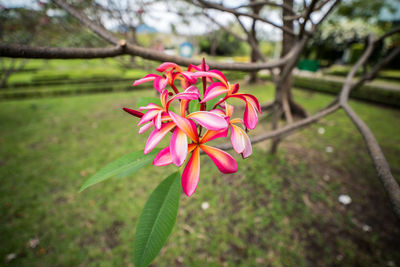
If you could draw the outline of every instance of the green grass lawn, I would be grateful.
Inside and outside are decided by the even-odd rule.
[[[360,135],[342,111],[322,119],[319,123],[284,140],[277,156],[267,154],[269,142],[254,145],[254,154],[244,161],[237,156],[239,171],[232,175],[222,175],[207,157],[202,158],[200,183],[195,194],[189,198],[182,194],[177,223],[166,245],[154,262],[154,266],[329,266],[338,265],[383,266],[400,263],[400,231]],[[143,90],[130,92],[0,102],[0,208],[0,262],[5,264],[7,255],[15,253],[17,257],[8,264],[13,266],[132,266],[132,251],[136,223],[145,202],[151,192],[174,168],[148,166],[131,177],[105,181],[78,194],[78,189],[87,178],[107,163],[129,152],[143,149],[148,134],[138,135],[137,120],[122,111],[122,107],[134,107],[138,96],[154,96],[154,91]],[[379,141],[396,177],[400,176],[400,111],[358,102],[351,102],[352,106],[369,125]],[[332,101],[333,96],[295,90],[295,98],[312,113]],[[264,103],[270,100],[273,92],[271,85],[251,87],[242,86],[241,90],[252,92]],[[353,201],[349,206],[340,205],[337,200],[340,194],[349,194]],[[268,117],[261,120],[256,132],[269,130]],[[28,241],[39,237],[40,243],[34,248],[28,246]],[[211,206],[205,210],[201,208],[203,201]],[[317,131],[321,126],[326,130],[322,136]],[[325,151],[327,146],[334,148],[332,154]],[[366,224],[371,231],[364,231]]]

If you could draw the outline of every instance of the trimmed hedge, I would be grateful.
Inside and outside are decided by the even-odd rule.
[[[124,81],[133,83],[134,80],[141,78],[142,77],[126,78],[120,78],[116,77],[110,78],[102,78],[96,77],[96,78],[74,79],[68,79],[68,76],[63,79],[58,77],[57,79],[55,78],[43,79],[41,80],[37,79],[33,82],[25,82],[15,83],[10,86],[6,87],[7,88],[13,88],[18,90],[22,88],[23,89],[27,87],[34,89],[31,87],[50,86],[54,86],[72,84],[98,83],[119,82]]]
[[[400,107],[400,91],[390,90],[385,89],[368,85],[361,86],[362,87],[352,91],[350,95],[353,98],[367,101],[380,103],[396,107]],[[294,76],[294,86],[305,89],[327,93],[335,94],[339,93],[344,83],[337,81],[330,81],[323,79]]]
[[[112,92],[131,91],[136,90],[149,89],[150,87],[143,85],[139,85],[134,87],[130,84],[126,85],[116,84],[118,85],[104,85],[100,86],[67,88],[63,86],[59,89],[38,89],[34,90],[30,89],[24,90],[10,90],[0,91],[0,100],[15,99],[35,98],[46,97],[58,96],[75,95],[98,93]]]
[[[400,70],[383,70],[378,73],[377,78],[398,82],[400,82]],[[350,70],[350,67],[333,67],[331,68],[323,71],[324,74],[329,75],[339,76],[346,77]],[[362,74],[362,70],[360,69],[356,72],[356,76],[360,76]]]

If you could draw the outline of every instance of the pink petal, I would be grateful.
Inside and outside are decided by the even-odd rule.
[[[245,126],[249,129],[253,129],[256,127],[258,120],[258,116],[256,110],[251,103],[247,102],[246,101],[246,106],[244,114],[244,122]]]
[[[180,93],[177,94],[170,99],[167,104],[167,110],[168,108],[170,103],[175,99],[194,100],[198,99],[201,96],[197,87],[192,85],[193,86],[188,87],[184,92]]]
[[[197,146],[197,144],[191,143],[193,144],[189,144],[188,147],[188,153],[191,153]]]
[[[228,92],[229,90],[224,83],[219,82],[215,82],[209,86],[205,92],[203,100],[199,103],[203,103],[208,101],[222,94],[224,94]]]
[[[153,119],[157,116],[160,111],[161,110],[155,109],[150,109],[152,110],[148,110],[139,121],[138,126],[143,124]]]
[[[192,84],[196,83],[197,79],[197,77],[194,77],[192,72],[184,71],[182,72],[180,72],[180,73],[185,80],[189,83]]]
[[[249,157],[252,153],[252,148],[251,141],[247,134],[245,133],[244,132],[245,142],[245,148],[243,152],[242,153],[242,157],[245,158]]]
[[[199,89],[195,86],[193,85],[191,86],[187,88],[186,88],[184,92],[188,93],[192,93],[199,94]]]
[[[256,126],[258,121],[258,117],[257,113],[256,108],[253,104],[256,99],[256,105],[258,104],[258,100],[254,97],[250,95],[242,94],[234,94],[229,96],[232,97],[240,99],[246,103],[246,105],[244,115],[244,123],[246,127],[250,129],[254,129]]]
[[[201,65],[201,64],[197,66],[192,64],[189,64],[187,71],[191,71],[189,72],[196,71],[200,71],[202,70]]]
[[[168,83],[168,79],[163,77],[160,77],[160,76],[154,79],[154,87],[157,91],[161,93],[165,88]]]
[[[194,120],[204,127],[209,130],[219,130],[224,129],[228,127],[228,123],[226,122],[225,118],[214,113],[209,112],[205,111],[199,111],[191,113],[186,117]]]
[[[182,70],[179,65],[175,64],[177,63],[169,62],[165,62],[161,64],[156,70],[160,72],[163,72],[168,69],[171,68],[178,71],[179,72],[183,71]]]
[[[226,115],[229,117],[231,117],[234,111],[234,107],[233,106],[228,104],[229,103],[225,103]]]
[[[210,70],[209,73],[213,73],[211,74],[216,75],[212,78],[216,78],[221,81],[227,85],[228,85],[227,79],[226,78],[222,72],[218,70]]]
[[[141,111],[143,110],[156,109],[163,109],[157,105],[153,103],[149,103],[147,106],[143,107],[139,107],[140,112]]]
[[[173,162],[177,167],[181,166],[184,162],[186,158],[188,151],[188,146],[187,137],[185,133],[177,127],[176,127],[172,135],[170,142],[170,149]]]
[[[245,139],[243,134],[244,132],[241,128],[235,125],[231,124],[230,126],[231,130],[231,137],[230,137],[232,145],[235,151],[240,154],[241,153],[244,151],[245,147]]]
[[[161,121],[164,122],[172,120],[169,115],[168,113],[164,112],[162,112]]]
[[[232,94],[234,94],[238,92],[239,90],[239,84],[235,84],[230,86],[232,87],[230,89]]]
[[[228,128],[225,129],[216,131],[211,130],[207,130],[205,134],[203,136],[200,141],[201,144],[208,142],[217,138],[224,138],[226,137],[228,132]]]
[[[161,76],[154,74],[149,74],[144,77],[140,79],[135,81],[133,84],[133,86],[136,86],[143,83],[154,80],[156,80],[154,79]]]
[[[154,123],[151,121],[149,122],[143,126],[139,129],[139,134],[141,134],[145,132],[153,126],[154,126]]]
[[[226,115],[227,114],[223,111],[219,109],[214,109],[209,111],[209,112],[216,114],[220,116],[225,117]]]
[[[245,95],[246,100],[252,104],[257,109],[259,113],[263,113],[262,112],[258,99],[254,96],[250,94],[243,94],[244,97]]]
[[[153,161],[153,165],[156,166],[163,166],[168,165],[172,163],[172,158],[170,152],[170,148],[168,145],[167,147],[161,150],[156,156]]]
[[[199,139],[195,123],[194,122],[187,119],[176,114],[171,111],[169,111],[169,114],[174,123],[193,141],[198,143],[198,139]]]
[[[197,65],[190,64],[188,67],[188,71],[193,71],[197,70],[198,71],[202,71],[202,64],[195,66]],[[205,71],[208,71],[209,70],[209,66],[207,65],[205,65],[206,67]]]
[[[233,118],[235,119],[231,119],[230,122],[231,124],[235,124],[233,123],[244,125],[243,120],[239,118]]]
[[[139,118],[143,117],[144,114],[142,112],[127,108],[123,108],[124,111],[134,116]]]
[[[196,146],[192,153],[192,154],[182,174],[181,181],[183,190],[187,196],[191,196],[195,191],[197,187],[199,181],[200,173],[200,157],[199,148],[200,147]]]
[[[224,151],[216,148],[201,144],[200,147],[212,160],[220,171],[223,173],[233,173],[237,171],[237,163],[236,161],[231,155]]]
[[[180,113],[182,117],[185,117],[185,111],[186,111],[189,104],[190,100],[181,100],[180,105]]]
[[[159,130],[161,127],[161,116],[163,112],[161,110],[155,118],[154,123],[156,129]]]
[[[211,70],[207,72],[203,71],[196,72],[191,75],[191,77],[196,77],[196,78],[200,77],[204,77],[215,78],[222,82],[226,85],[228,86],[228,83],[225,77],[220,71],[216,70]]]
[[[160,94],[160,100],[163,108],[166,110],[167,104],[168,92],[169,91],[165,90]]]
[[[171,122],[170,122],[162,125],[162,126],[159,130],[155,129],[153,131],[150,135],[147,141],[145,146],[144,153],[145,154],[149,153],[152,149],[154,149],[156,145],[160,142],[165,135],[176,126],[175,123]]]
[[[262,111],[259,103],[257,98],[254,96],[250,94],[233,94],[228,97],[231,97],[238,98],[247,103],[248,102],[252,104],[257,110],[260,113],[262,113]]]

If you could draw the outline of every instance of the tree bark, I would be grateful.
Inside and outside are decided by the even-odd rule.
[[[254,41],[257,47],[259,42],[258,41],[256,33],[256,20],[253,19],[251,30],[251,32],[250,30],[251,37]],[[259,55],[254,46],[251,46],[251,62],[253,63],[257,62],[260,58],[259,59]],[[249,81],[247,82],[252,83],[256,83],[258,80],[257,71],[252,71],[254,72],[250,72]],[[251,7],[253,14],[258,16],[260,12],[262,5],[255,5]],[[255,0],[251,0],[252,3],[256,1]]]
[[[251,50],[251,62],[254,63],[258,61],[259,59],[257,51],[252,47]],[[250,72],[249,83],[256,83],[258,80],[257,71],[252,71],[254,72]],[[257,21],[253,20],[252,28],[251,30],[251,34],[257,45],[258,45],[258,40],[256,39],[256,35],[255,26],[256,22]]]
[[[272,126],[272,130],[276,130],[279,126],[279,121],[283,114],[289,124],[293,121],[289,101],[289,96],[291,96],[292,75],[291,72],[283,82],[279,81],[276,83],[275,90],[275,99],[273,117]],[[288,53],[295,43],[295,38],[283,31],[282,46],[281,57],[283,57]],[[277,138],[272,140],[270,151],[272,154],[276,153],[280,139],[281,138]],[[294,29],[293,21],[289,20],[283,20],[284,26],[292,30]],[[285,0],[282,2],[293,10],[293,0]],[[282,15],[284,17],[290,15],[289,11],[283,8]],[[284,65],[280,69],[280,76],[284,75]]]

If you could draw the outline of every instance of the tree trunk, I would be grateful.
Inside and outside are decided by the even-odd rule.
[[[256,20],[253,20],[251,29],[250,33],[252,38],[257,46],[258,46],[258,41],[256,33]],[[252,45],[251,47],[251,62],[254,63],[258,61],[259,60],[259,56],[258,53]],[[250,72],[249,83],[256,83],[258,80],[257,71],[252,71],[254,72]],[[259,15],[261,8],[261,6],[255,5],[252,7],[252,11],[254,15]],[[254,2],[254,0],[251,0],[251,2]]]
[[[130,26],[126,37],[128,42],[131,43],[138,45],[137,37],[136,32],[136,27],[134,26]],[[136,57],[132,56],[130,58],[130,63],[131,65],[135,65],[135,58]]]
[[[283,115],[288,123],[292,123],[293,119],[292,112],[295,111],[302,115],[306,114],[305,110],[295,103],[293,99],[291,91],[292,83],[292,71],[295,65],[289,70],[285,69],[289,73],[284,73],[284,65],[280,70],[280,78],[277,82],[275,88],[275,99],[272,126],[273,131],[279,127],[279,121]],[[281,57],[284,57],[291,49],[295,45],[296,39],[291,35],[283,32],[282,45]],[[276,153],[280,140],[281,139],[277,138],[272,140],[270,152],[272,153]],[[289,20],[282,20],[284,21],[283,25],[289,29],[293,31],[294,29],[293,21]],[[293,0],[284,0],[283,3],[293,9]],[[283,17],[291,15],[289,10],[283,9]],[[286,79],[282,80],[283,75],[286,75]]]
[[[212,56],[216,56],[216,52],[218,43],[216,39],[217,38],[212,37],[210,41],[210,55]]]
[[[252,71],[251,73],[250,71],[249,83],[256,83],[258,80],[257,71]],[[259,59],[257,51],[253,48],[251,50],[251,62],[254,63],[258,61]],[[253,33],[253,28],[252,30],[252,35]],[[253,25],[255,24],[253,21]],[[253,37],[255,35],[254,33]],[[255,34],[255,31],[254,32]]]

